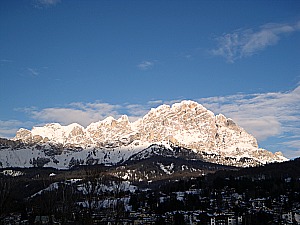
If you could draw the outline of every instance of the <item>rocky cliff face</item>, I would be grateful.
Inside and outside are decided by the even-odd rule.
[[[13,140],[17,140],[29,144],[33,145],[37,144],[42,146],[52,144],[60,145],[64,149],[109,149],[126,147],[130,150],[155,143],[166,143],[190,149],[197,153],[207,156],[207,160],[214,161],[214,157],[220,164],[233,164],[226,162],[226,158],[232,158],[235,160],[239,160],[243,158],[248,158],[260,163],[264,163],[288,160],[279,153],[272,153],[266,150],[258,148],[257,140],[231,120],[222,115],[216,115],[199,104],[192,101],[183,101],[170,106],[166,105],[162,105],[157,108],[153,109],[142,118],[135,122],[130,123],[127,116],[123,116],[117,120],[111,117],[106,118],[105,120],[93,123],[85,128],[77,124],[73,124],[66,126],[62,126],[56,123],[48,124],[43,127],[34,127],[32,130],[20,129]]]

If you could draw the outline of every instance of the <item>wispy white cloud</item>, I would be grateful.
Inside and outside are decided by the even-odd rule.
[[[275,138],[273,149],[281,150],[287,157],[292,158],[300,155],[300,93],[300,86],[299,86],[292,91],[284,92],[261,93],[251,94],[239,94],[227,96],[207,98],[198,99],[199,103],[201,103],[206,107],[216,113],[221,113],[228,117],[232,118],[235,121],[248,132],[252,134],[260,141],[270,138]]]
[[[163,100],[151,100],[153,101],[148,101],[148,105],[159,105],[163,103]]]
[[[147,70],[151,69],[154,65],[154,61],[144,61],[137,65],[137,67],[141,70]]]
[[[12,63],[14,61],[7,59],[0,59],[0,62],[5,63]]]
[[[21,110],[26,112],[29,116],[40,123],[48,123],[57,122],[63,125],[67,125],[73,123],[78,123],[86,127],[91,123],[97,121],[102,120],[110,116],[114,117],[116,119],[120,117],[125,114],[128,115],[130,121],[133,122],[142,117],[152,108],[160,104],[158,102],[151,102],[144,105],[138,104],[125,104],[121,105],[115,104],[103,103],[99,102],[91,103],[76,102],[67,105],[63,107],[53,107],[41,109],[40,110],[35,107],[27,108]]]
[[[98,103],[100,102],[92,103],[87,103],[75,102],[77,103],[72,103],[64,107],[60,107],[46,108],[39,110],[35,108],[27,109],[26,108],[26,112],[34,119],[41,122],[48,123],[54,122],[58,122],[64,125],[74,123],[78,123],[84,126],[86,126],[93,122],[97,121],[102,120],[108,116],[119,117],[120,115],[117,110],[120,107],[117,105],[113,105],[106,103]]]
[[[0,66],[5,66],[13,63],[13,61],[8,59],[0,59]]]
[[[136,104],[129,104],[125,106],[126,111],[130,121],[132,122],[137,120],[144,116],[149,110],[151,108],[149,104],[144,105]]]
[[[224,57],[227,61],[232,63],[238,59],[250,56],[258,52],[263,50],[269,46],[276,45],[283,35],[289,34],[300,30],[300,21],[295,24],[278,24],[272,23],[263,25],[257,29],[240,29],[235,31],[231,33],[226,33],[221,36],[216,38],[217,44],[218,42],[218,47],[212,50],[211,49],[211,54],[216,56],[220,56]]]
[[[228,117],[230,117],[237,122],[249,132],[253,134],[257,139],[262,140],[277,135],[283,135],[289,133],[300,135],[300,129],[294,129],[300,127],[300,85],[297,88],[291,91],[287,92],[260,93],[256,94],[239,94],[235,95],[209,98],[204,98],[197,100],[209,109],[216,113],[221,113]]]
[[[34,68],[27,68],[27,71],[33,76],[38,76],[39,74],[38,70]]]
[[[61,0],[33,0],[33,3],[34,7],[39,8],[45,8],[49,7],[54,6],[61,2]]]
[[[0,137],[5,138],[9,138],[14,137],[17,131],[20,127],[29,127],[33,125],[33,123],[31,122],[24,122],[16,120],[8,120],[6,121],[0,120]]]
[[[284,152],[284,156],[290,159],[292,159],[299,158],[300,154],[300,150],[287,150]]]
[[[130,121],[132,122],[142,117],[152,108],[164,103],[162,100],[150,101],[145,104],[112,104],[100,102],[89,103],[79,102],[74,102],[62,107],[52,107],[41,109],[34,107],[25,108],[16,110],[22,111],[29,115],[33,119],[37,121],[37,123],[43,124],[48,123],[57,122],[63,125],[67,125],[73,123],[78,123],[86,127],[90,123],[105,119],[109,116],[113,116],[116,119],[120,117],[124,114],[128,115]]]

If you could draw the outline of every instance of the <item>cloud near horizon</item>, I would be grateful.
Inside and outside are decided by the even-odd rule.
[[[260,141],[276,135],[280,135],[284,133],[294,133],[300,136],[300,86],[289,92],[255,93],[257,94],[238,94],[226,96],[202,98],[195,100],[216,114],[221,113],[231,118],[253,135]],[[182,101],[181,99],[169,101],[157,100],[150,101],[145,104],[125,104],[121,105],[98,102],[92,103],[85,103],[79,102],[71,103],[63,107],[53,107],[41,109],[31,108],[23,109],[30,117],[38,121],[46,123],[51,122],[58,122],[65,125],[76,122],[84,126],[88,125],[92,122],[100,121],[109,116],[117,118],[124,114],[128,115],[131,121],[133,121],[145,115],[152,107],[156,107],[162,104],[171,104]]]
[[[231,118],[247,131],[256,137],[260,141],[266,140],[268,138],[275,137],[282,140],[279,144],[282,149],[294,149],[286,151],[286,156],[293,158],[293,157],[300,156],[300,148],[299,144],[300,134],[300,86],[299,86],[292,91],[284,92],[263,93],[251,94],[239,94],[227,96],[207,98],[202,98],[198,100],[200,102],[206,107],[216,113],[221,113]]]
[[[117,110],[120,107],[117,105],[113,105],[106,103],[102,103],[98,102],[94,103],[87,103],[75,102],[77,103],[72,103],[64,107],[47,108],[39,110],[35,109],[30,109],[26,111],[32,118],[36,120],[44,123],[48,123],[57,122],[63,125],[67,125],[73,123],[78,123],[85,127],[91,123],[97,121],[102,120],[108,116],[116,117],[120,116]]]
[[[212,55],[217,56],[221,56],[225,58],[227,62],[234,63],[238,59],[244,58],[250,56],[259,52],[270,46],[277,44],[283,35],[290,34],[297,31],[300,31],[300,20],[296,24],[279,24],[271,23],[258,27],[260,28],[255,30],[251,29],[240,29],[235,31],[231,33],[226,33],[221,36],[216,38],[217,44],[218,42],[218,47],[210,51]]]
[[[300,134],[300,85],[293,90],[285,92],[277,92],[246,94],[238,94],[226,96],[203,98],[195,100],[216,114],[220,113],[231,118],[248,132],[255,136],[260,141],[275,137],[281,140],[279,144],[285,151],[286,156],[293,158],[300,155],[300,148],[299,144]],[[31,108],[21,110],[27,114],[37,122],[28,122],[24,123],[15,120],[5,121],[0,121],[0,135],[3,137],[12,137],[20,127],[30,127],[34,124],[43,125],[47,123],[58,122],[63,125],[67,125],[73,123],[78,123],[85,127],[94,122],[104,119],[110,115],[117,119],[122,115],[126,114],[132,122],[142,117],[152,108],[162,104],[166,104],[170,105],[182,99],[169,101],[157,100],[153,100],[143,104],[112,104],[99,102],[89,103],[77,102],[69,104],[63,107],[53,107],[41,109]]]
[[[201,102],[206,107],[216,113],[221,113],[228,117],[230,117],[255,136],[259,140],[263,140],[269,137],[285,133],[296,133],[300,135],[300,86],[291,91],[287,92],[260,93],[258,94],[240,94],[220,97],[202,98],[197,101]]]
[[[8,120],[6,121],[0,120],[0,138],[9,138],[14,137],[17,131],[22,127],[30,127],[34,125],[34,123],[29,121],[25,122],[24,122],[17,120]]]

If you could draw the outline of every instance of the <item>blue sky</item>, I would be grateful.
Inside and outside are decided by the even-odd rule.
[[[66,124],[77,122],[85,126],[91,122],[100,120],[110,115],[117,117],[125,113],[133,120],[142,116],[151,108],[163,104],[170,104],[185,99],[195,100],[214,112],[233,118],[236,122],[257,138],[260,146],[274,152],[279,150],[292,159],[300,154],[300,1],[203,1],[155,1],[37,0],[1,0],[0,8],[0,137],[13,137],[17,129],[21,127],[29,128],[51,122]]]

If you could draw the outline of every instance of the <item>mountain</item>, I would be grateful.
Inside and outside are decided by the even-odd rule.
[[[76,165],[95,164],[101,164],[112,165],[122,163],[131,159],[145,158],[145,155],[164,154],[169,151],[174,153],[171,157],[180,157],[174,150],[179,147],[190,150],[193,159],[226,165],[232,165],[242,167],[254,166],[274,162],[279,162],[288,160],[279,152],[274,154],[266,150],[259,148],[256,139],[233,121],[221,114],[216,115],[198,103],[191,101],[182,101],[171,106],[167,105],[162,105],[149,111],[143,118],[131,123],[126,115],[116,119],[112,117],[91,124],[85,128],[75,123],[65,126],[55,123],[48,124],[42,127],[35,127],[31,130],[21,128],[12,140],[0,140],[0,167],[12,167],[51,166],[57,168],[68,168]],[[157,151],[152,151],[154,144]]]

